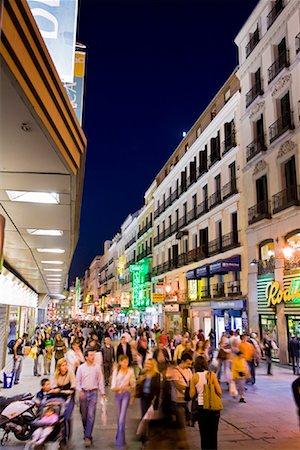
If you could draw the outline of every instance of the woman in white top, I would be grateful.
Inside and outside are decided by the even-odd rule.
[[[203,408],[204,401],[203,399],[204,385],[208,383],[207,375],[210,375],[212,384],[214,384],[216,393],[221,397],[223,394],[216,376],[214,372],[208,372],[208,362],[204,357],[200,356],[195,359],[194,367],[195,373],[191,379],[190,388],[190,394],[191,398],[195,397],[198,404],[198,421],[200,433],[201,445],[201,449],[204,450],[210,449],[217,450],[217,439],[218,427],[220,415],[220,411],[214,411]]]
[[[120,355],[117,366],[114,370],[112,376],[111,390],[115,393],[115,405],[117,416],[118,425],[117,429],[116,440],[116,446],[118,450],[124,450],[126,446],[125,437],[125,427],[126,415],[131,397],[132,395],[132,403],[134,398],[136,382],[134,373],[133,369],[129,365],[129,358],[125,355]]]

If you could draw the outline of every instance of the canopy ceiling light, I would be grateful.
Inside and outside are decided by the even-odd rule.
[[[13,191],[7,190],[6,192],[8,196],[11,201],[24,202],[37,203],[54,204],[58,204],[59,202],[59,194],[55,193],[39,192],[14,191]]]
[[[60,254],[65,253],[65,250],[64,249],[52,248],[37,248],[37,251],[41,253],[55,253]]]
[[[27,233],[31,235],[50,236],[61,236],[63,235],[63,231],[59,230],[54,230],[48,229],[50,230],[42,229],[27,229]]]
[[[46,261],[42,260],[41,263],[44,264],[50,264],[61,265],[65,263],[62,261]]]
[[[56,268],[44,268],[44,271],[48,271],[51,272],[49,271],[54,272],[62,272],[62,269]]]

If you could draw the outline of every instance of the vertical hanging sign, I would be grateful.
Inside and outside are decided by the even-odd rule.
[[[38,26],[62,82],[73,82],[74,72],[74,61],[76,37],[78,0],[27,0],[29,6]]]

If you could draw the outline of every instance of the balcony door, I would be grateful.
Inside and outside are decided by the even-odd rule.
[[[268,211],[268,197],[267,180],[267,176],[265,175],[256,180],[256,187],[257,205],[257,209],[258,213],[264,213]]]
[[[260,147],[260,149],[263,147],[264,143],[264,130],[263,115],[261,115],[259,119],[256,122],[256,135],[257,141]]]
[[[280,111],[282,119],[282,128],[284,128],[290,125],[290,104],[289,91],[285,96],[281,98],[280,103]]]
[[[280,68],[284,66],[286,63],[286,41],[284,37],[279,44],[277,48],[278,54],[278,58],[279,66]]]
[[[174,267],[178,267],[178,244],[172,246],[173,261],[173,265]]]
[[[297,180],[296,171],[295,158],[293,155],[285,164],[285,184],[287,196],[287,201],[295,200],[297,196]]]

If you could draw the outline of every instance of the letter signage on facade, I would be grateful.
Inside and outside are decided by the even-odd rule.
[[[292,301],[296,302],[300,302],[300,278],[296,278],[290,282],[289,286],[283,289],[280,289],[280,283],[275,281],[276,282],[271,282],[267,284],[266,291],[266,297],[268,301],[268,306],[274,305],[278,304],[282,302],[288,302]]]

